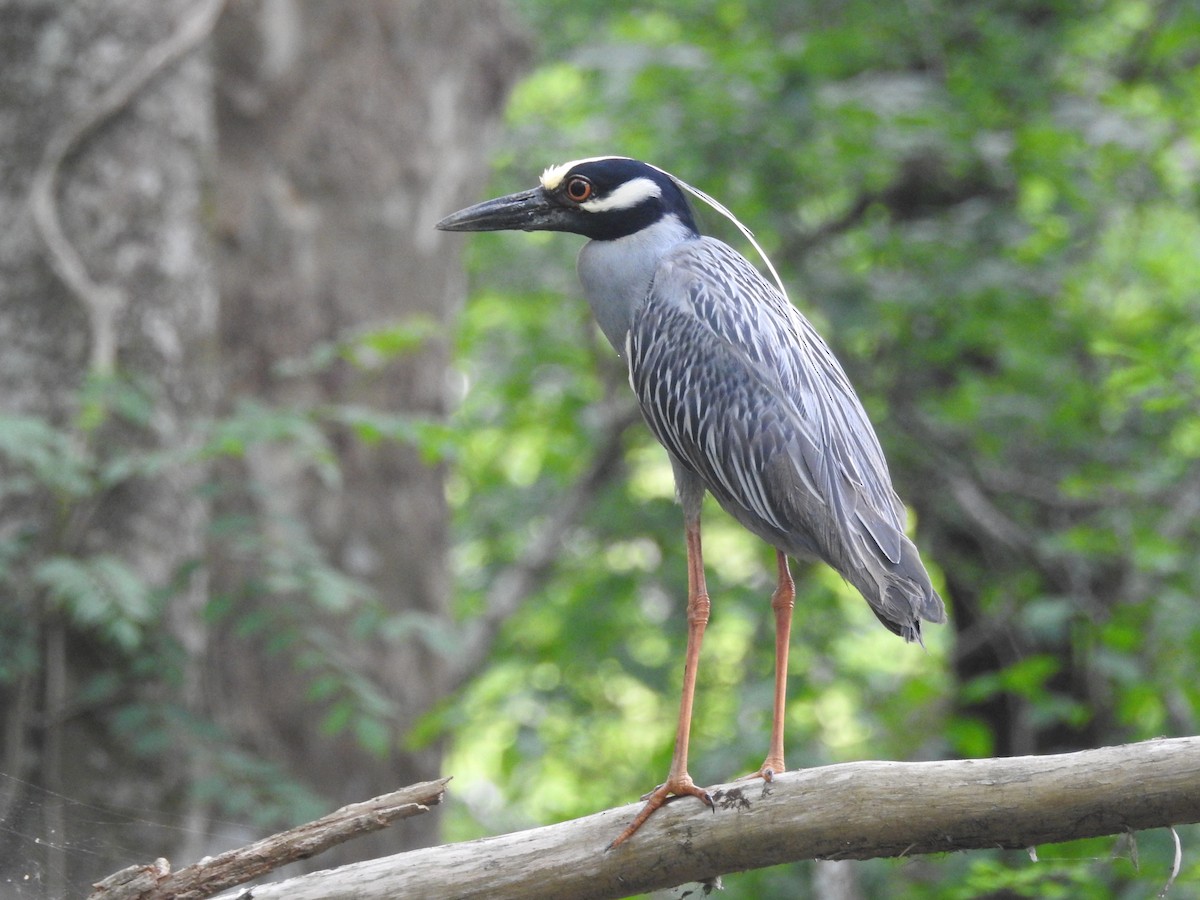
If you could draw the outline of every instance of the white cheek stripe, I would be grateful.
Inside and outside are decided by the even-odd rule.
[[[662,196],[661,188],[652,179],[642,177],[634,179],[623,184],[607,196],[590,200],[580,204],[580,208],[591,213],[598,213],[607,211],[632,209],[648,199]]]

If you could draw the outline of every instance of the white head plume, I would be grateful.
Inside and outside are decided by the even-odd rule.
[[[651,164],[645,164],[671,179],[677,186],[704,202],[717,212],[732,222],[743,236],[749,241],[765,264],[775,283],[784,299],[788,300],[788,294],[778,273],[771,261],[754,236],[753,232],[746,226],[725,206],[705,192],[691,185],[669,172]]]

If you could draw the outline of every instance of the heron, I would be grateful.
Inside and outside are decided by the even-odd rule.
[[[700,650],[712,606],[705,583],[700,517],[706,491],[743,527],[776,549],[776,587],[770,599],[775,621],[775,659],[772,727],[764,762],[751,776],[770,781],[785,770],[784,733],[788,656],[795,589],[788,559],[824,561],[858,590],[883,625],[906,641],[922,642],[921,622],[944,623],[946,612],[915,546],[906,533],[906,511],[893,486],[880,442],[841,364],[810,322],[788,299],[779,277],[747,228],[711,197],[657,166],[626,157],[604,155],[547,167],[535,188],[479,203],[443,218],[435,227],[445,231],[561,231],[588,238],[577,258],[577,275],[597,324],[627,368],[629,381],[647,425],[668,454],[683,518],[687,565],[687,635],[683,684],[673,755],[666,780],[642,798],[645,804],[608,849],[625,843],[669,798],[693,796],[712,809],[713,799],[688,773],[689,736]],[[688,194],[730,217],[760,252],[774,283],[730,245],[699,232]]]

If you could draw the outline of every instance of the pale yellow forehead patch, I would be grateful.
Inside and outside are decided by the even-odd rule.
[[[575,167],[582,164],[607,159],[620,159],[626,157],[602,156],[580,159],[548,167],[541,175],[540,182],[544,189],[552,191],[558,188],[566,174]]]

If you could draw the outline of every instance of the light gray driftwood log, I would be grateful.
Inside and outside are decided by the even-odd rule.
[[[769,786],[754,780],[714,788],[715,813],[690,798],[672,803],[656,814],[632,840],[611,852],[604,850],[639,808],[636,804],[547,827],[480,840],[413,851],[225,895],[222,899],[305,900],[396,898],[615,898],[748,869],[811,858],[871,858],[999,847],[1014,848],[1200,821],[1200,737],[1187,737],[1051,756],[916,763],[860,762],[785,773]]]

